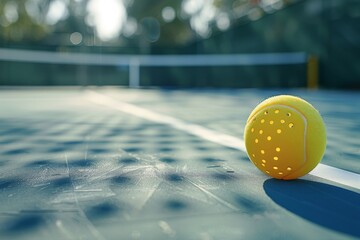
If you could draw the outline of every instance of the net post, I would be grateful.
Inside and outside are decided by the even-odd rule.
[[[140,63],[138,59],[136,58],[132,58],[129,63],[129,87],[132,88],[138,88],[140,85]]]
[[[319,78],[318,74],[319,72],[318,68],[319,62],[318,57],[314,55],[310,55],[308,58],[307,65],[307,88],[310,89],[317,89],[319,84]]]

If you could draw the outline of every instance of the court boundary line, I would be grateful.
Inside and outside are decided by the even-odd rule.
[[[244,140],[230,135],[221,133],[196,124],[189,123],[171,116],[166,115],[143,108],[130,103],[123,102],[112,98],[104,94],[91,90],[87,90],[87,98],[90,102],[129,114],[143,119],[162,124],[168,125],[176,129],[186,132],[190,134],[215,143],[247,153]],[[356,189],[360,189],[360,174],[355,173],[320,163],[316,168],[309,173],[310,175],[334,182],[351,187]]]

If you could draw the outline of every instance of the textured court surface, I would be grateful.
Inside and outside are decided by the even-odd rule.
[[[259,172],[249,161],[244,152],[213,143],[165,124],[156,123],[97,104],[89,100],[89,89],[62,88],[0,89],[0,239],[356,239],[360,238],[360,190],[309,175],[300,180],[285,182],[271,179]],[[218,132],[242,138],[245,122],[252,108],[266,97],[282,93],[289,93],[303,97],[320,110],[326,123],[328,134],[328,146],[322,163],[360,174],[360,125],[359,92],[308,91],[216,90],[136,90],[109,88],[91,89],[118,102],[125,102],[193,124],[200,125]]]

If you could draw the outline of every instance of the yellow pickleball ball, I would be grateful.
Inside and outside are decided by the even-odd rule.
[[[259,170],[275,178],[287,180],[299,178],[314,169],[321,160],[324,154],[326,146],[326,129],[322,118],[319,113],[311,104],[300,98],[294,96],[284,95],[269,98],[259,104],[251,113],[248,119],[245,127],[244,136],[247,153],[250,159]]]

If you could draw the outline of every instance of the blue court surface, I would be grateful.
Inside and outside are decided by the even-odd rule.
[[[194,90],[103,88],[59,88],[1,88],[0,96],[0,239],[234,239],[360,239],[360,96],[358,92],[292,90],[261,90],[257,89],[225,90]],[[280,94],[298,95],[313,104],[322,114],[327,130],[327,148],[321,164],[311,173],[300,179],[292,181],[275,180],[261,173],[248,159],[243,142],[243,131],[247,118],[254,107],[265,98]]]

